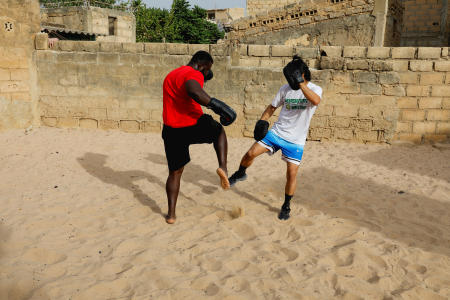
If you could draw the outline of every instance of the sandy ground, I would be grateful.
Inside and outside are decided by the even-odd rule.
[[[178,219],[176,225],[167,225],[162,215],[167,211],[165,181],[168,173],[161,139],[159,134],[130,134],[119,132],[64,130],[41,128],[26,134],[22,131],[7,131],[0,134],[0,299],[225,299],[450,299],[450,150],[446,147],[369,145],[309,142],[306,147],[290,220],[283,222],[276,218],[284,197],[285,165],[279,155],[260,157],[248,171],[249,179],[228,191],[221,191],[216,173],[217,161],[211,144],[191,146],[192,161],[185,169],[177,210]],[[237,168],[240,158],[252,143],[252,139],[229,139],[229,172]]]

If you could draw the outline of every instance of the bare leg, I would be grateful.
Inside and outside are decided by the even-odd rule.
[[[243,157],[241,161],[241,166],[243,166],[247,168],[251,165],[256,157],[260,155],[269,151],[268,149],[264,147],[257,143],[254,143],[251,147]]]
[[[240,164],[239,169],[229,178],[230,186],[235,186],[233,185],[237,183],[235,182],[246,180],[247,176],[245,172],[246,169],[252,164],[254,159],[258,156],[265,152],[270,151],[269,150],[255,142],[252,146],[246,153],[243,157]]]
[[[219,167],[216,171],[216,172],[220,178],[221,184],[222,189],[227,189],[231,186],[228,180],[227,165],[227,153],[228,147],[226,134],[223,128],[218,138],[214,143],[214,147],[217,157],[219,165]]]
[[[285,193],[287,195],[293,195],[295,191],[297,183],[297,175],[299,167],[300,166],[289,162],[287,162],[286,180]]]
[[[227,139],[226,134],[223,128],[218,138],[214,143],[214,147],[217,157],[219,165],[219,168],[223,169],[226,173],[227,171],[227,149],[228,151]]]
[[[166,221],[169,225],[175,223],[176,217],[175,211],[176,209],[177,198],[179,193],[181,176],[185,167],[183,167],[174,171],[169,171],[169,175],[166,182],[166,191],[168,199],[168,213],[166,217]]]
[[[287,162],[286,180],[285,193],[285,201],[282,206],[281,209],[280,213],[278,217],[281,220],[288,220],[290,216],[290,202],[295,191],[297,183],[297,175],[299,167],[299,166],[289,162]]]

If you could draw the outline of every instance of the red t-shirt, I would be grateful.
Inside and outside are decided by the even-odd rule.
[[[189,80],[196,80],[201,86],[203,89],[204,78],[203,74],[189,66],[183,66],[170,72],[166,77],[163,84],[163,120],[164,124],[174,128],[186,127],[195,125],[197,121],[203,114],[201,106],[188,95],[184,84]]]

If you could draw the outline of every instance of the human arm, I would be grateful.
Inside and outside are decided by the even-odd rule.
[[[300,83],[299,86],[307,100],[313,104],[315,106],[316,106],[320,103],[321,99],[321,97],[309,88],[306,81]]]
[[[211,97],[205,92],[201,86],[198,81],[191,79],[193,80],[187,80],[185,84],[186,91],[189,96],[190,97],[195,101],[198,103],[203,106],[207,106],[210,102],[211,101]]]
[[[270,105],[267,106],[260,119],[261,120],[267,121],[273,114],[276,111],[277,107],[275,107],[270,104]]]
[[[220,116],[220,121],[222,125],[227,126],[233,123],[237,116],[235,111],[225,103],[215,98],[212,98],[207,94],[196,80],[188,80],[185,84],[186,90],[189,96],[195,101],[201,105],[205,106],[213,111]]]

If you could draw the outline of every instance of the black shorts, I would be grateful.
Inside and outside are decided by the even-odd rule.
[[[209,115],[203,114],[198,120],[196,125],[180,128],[173,128],[164,124],[162,135],[164,142],[165,151],[169,169],[171,172],[179,169],[186,165],[190,161],[189,146],[193,144],[212,143],[217,140],[222,130],[222,125],[216,121]]]

